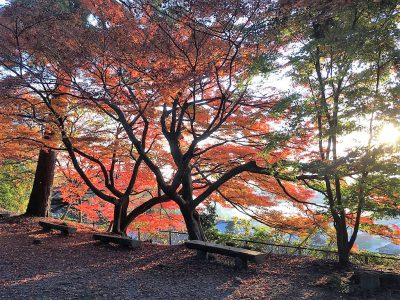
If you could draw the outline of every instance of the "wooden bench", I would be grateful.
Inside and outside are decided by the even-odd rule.
[[[128,237],[118,236],[119,235],[101,234],[94,234],[93,237],[94,239],[102,242],[106,244],[111,243],[117,244],[133,249],[133,248],[137,248],[141,245],[141,241],[135,240]]]
[[[11,214],[6,212],[0,212],[0,218],[7,218],[11,216]]]
[[[236,258],[235,259],[235,267],[238,269],[247,269],[248,261],[256,263],[260,263],[264,262],[266,258],[266,254],[256,251],[240,248],[222,245],[196,240],[192,240],[190,241],[186,241],[185,244],[187,248],[197,250],[197,257],[204,260],[208,258],[208,253],[214,253],[232,257]]]
[[[65,224],[60,224],[52,223],[41,221],[39,221],[39,225],[43,228],[43,230],[47,232],[53,230],[58,230],[65,235],[68,235],[76,232],[78,230],[74,227],[72,227]]]

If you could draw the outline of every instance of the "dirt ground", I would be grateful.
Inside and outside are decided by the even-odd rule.
[[[0,299],[193,299],[330,299],[346,299],[350,298],[340,292],[340,286],[333,279],[334,263],[311,258],[282,255],[269,255],[266,262],[261,265],[249,264],[249,270],[236,271],[233,267],[233,259],[218,256],[214,262],[197,261],[194,252],[182,246],[168,246],[145,243],[138,249],[129,250],[117,246],[100,244],[92,239],[93,228],[76,224],[79,232],[67,237],[56,232],[44,233],[38,224],[39,218],[12,217],[0,219]]]

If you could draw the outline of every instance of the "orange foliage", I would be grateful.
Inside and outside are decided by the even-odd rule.
[[[7,24],[23,15],[27,25],[31,21],[35,25],[25,28],[15,49],[14,35],[5,29],[1,28],[2,41],[15,50],[17,58],[20,52],[31,55],[22,66],[26,73],[43,68],[48,77],[10,76],[5,99],[11,102],[10,109],[14,113],[23,106],[27,116],[16,116],[17,125],[8,132],[13,137],[33,138],[35,142],[67,151],[69,158],[63,156],[61,168],[67,167],[65,182],[61,189],[63,195],[90,219],[96,219],[99,215],[110,220],[112,212],[110,203],[116,205],[129,194],[129,211],[158,196],[170,200],[192,212],[203,201],[235,202],[245,207],[271,207],[282,200],[290,201],[299,208],[304,206],[288,196],[274,178],[273,169],[281,161],[300,154],[310,136],[294,136],[280,143],[268,153],[264,153],[267,134],[272,132],[277,120],[269,115],[269,110],[279,100],[274,97],[261,99],[248,88],[252,72],[250,66],[262,55],[278,52],[276,44],[260,43],[259,32],[251,32],[270,15],[269,2],[245,1],[184,2],[189,6],[187,10],[160,7],[152,1],[134,2],[129,9],[118,1],[100,0],[84,0],[79,8],[59,17],[60,8],[54,3],[32,9],[23,5],[11,7],[2,14],[1,22]],[[178,228],[182,220],[176,216],[159,219],[151,213],[140,215],[136,221],[150,230],[164,226]],[[302,202],[314,196],[312,192],[293,183],[283,181],[287,192]],[[45,140],[39,136],[41,125],[54,134],[54,140]],[[89,188],[96,195],[81,204],[77,203],[86,195]],[[38,18],[43,18],[42,11],[48,14],[49,22],[33,22]],[[267,40],[273,33],[272,27],[262,38]],[[253,174],[255,166],[266,174]],[[300,218],[285,221],[295,223],[303,222]],[[38,123],[29,127],[29,119]],[[36,85],[41,85],[42,92],[38,92]],[[100,205],[99,198],[108,202]],[[77,173],[71,167],[71,160]]]

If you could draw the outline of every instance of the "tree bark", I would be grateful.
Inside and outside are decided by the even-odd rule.
[[[341,267],[347,267],[350,263],[350,248],[349,244],[348,239],[347,229],[342,226],[339,225],[337,229],[336,230],[337,243],[337,247],[339,259],[339,263]]]
[[[125,224],[126,223],[127,213],[129,202],[129,197],[122,197],[115,206],[114,209],[113,225],[112,232],[114,233],[121,234],[125,233],[123,230],[123,224]]]
[[[349,247],[345,244],[338,244],[338,249],[339,263],[341,267],[347,267],[350,263],[350,251]]]
[[[181,207],[181,212],[184,218],[187,229],[188,234],[190,240],[200,240],[204,241],[206,240],[205,236],[204,231],[201,225],[200,217],[199,213],[195,210],[191,210],[186,207],[182,208]]]
[[[53,184],[55,167],[56,163],[56,152],[50,149],[41,149],[39,155],[34,181],[28,205],[27,209],[25,214],[30,216],[45,217],[49,216],[51,188]]]

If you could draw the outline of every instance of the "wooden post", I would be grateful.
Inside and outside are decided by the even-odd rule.
[[[168,231],[169,235],[169,245],[172,245],[172,232],[170,231]]]
[[[83,215],[81,210],[79,210],[79,223],[83,223]],[[82,198],[79,198],[79,204],[82,204]]]
[[[140,232],[140,228],[137,228],[137,233],[138,231],[137,235],[139,242],[141,239]]]
[[[112,220],[111,219],[109,226],[107,230],[107,232],[111,232],[112,230],[113,225],[114,221]],[[93,222],[93,226],[94,228],[94,224]]]

